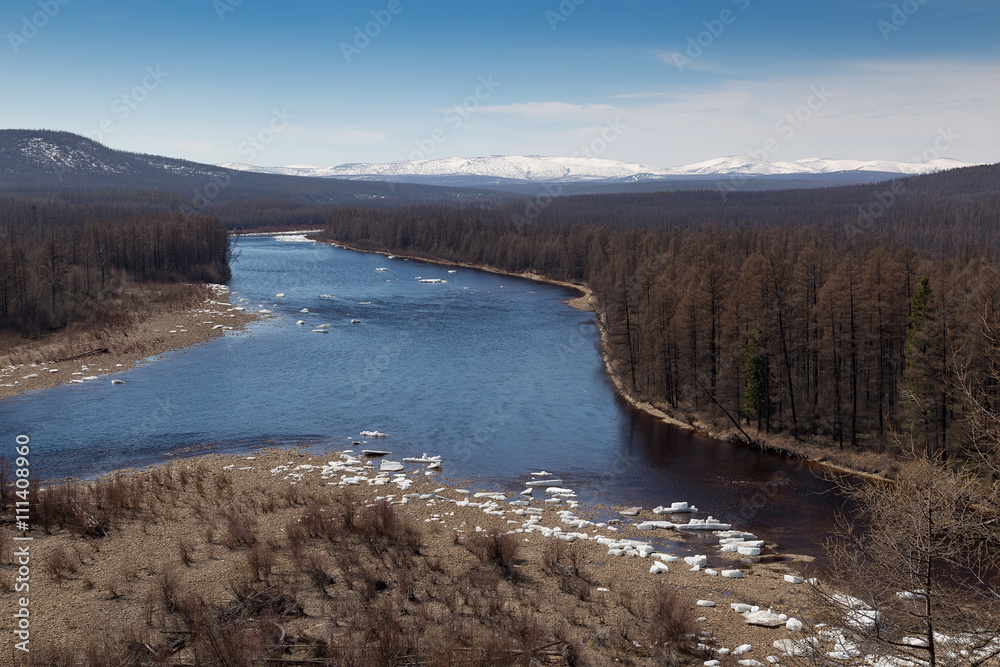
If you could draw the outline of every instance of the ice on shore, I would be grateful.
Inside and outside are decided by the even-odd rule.
[[[559,486],[564,482],[560,479],[552,479],[544,478],[546,479],[531,480],[526,482],[526,486],[533,487],[539,487],[543,486],[547,487],[552,486]]]
[[[285,235],[272,236],[272,240],[280,242],[297,242],[316,243],[311,239],[310,239],[304,234],[287,234]]]
[[[844,618],[845,623],[853,629],[865,632],[875,630],[881,619],[880,613],[873,609],[864,601],[849,595],[837,593],[832,596],[832,600],[846,611]]]
[[[673,523],[665,521],[647,521],[636,525],[636,529],[642,531],[651,530],[655,528],[666,529],[671,529],[675,528]]]
[[[787,619],[783,619],[769,609],[755,612],[748,612],[743,614],[747,624],[773,628],[783,625]]]
[[[433,463],[439,463],[443,460],[441,456],[429,456],[424,452],[421,457],[404,457],[402,462],[413,463],[420,463],[424,464]]]
[[[669,507],[663,506],[658,506],[652,510],[654,514],[694,513],[698,511],[698,508],[694,506],[690,506],[687,502],[673,502]]]
[[[726,531],[731,529],[731,524],[722,523],[710,516],[706,519],[691,519],[688,524],[676,524],[676,528],[680,530],[696,530],[719,531]]]

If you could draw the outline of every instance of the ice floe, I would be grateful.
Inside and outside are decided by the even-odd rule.
[[[694,506],[690,506],[688,502],[673,502],[669,507],[665,506],[658,506],[651,511],[655,514],[693,513],[698,511],[698,508]]]
[[[429,456],[425,453],[420,457],[404,457],[401,461],[409,463],[419,463],[424,464],[435,463],[439,463],[443,460],[441,456]]]
[[[552,486],[559,486],[564,482],[560,479],[552,479],[544,478],[546,479],[531,480],[525,483],[528,487],[539,487],[543,486],[547,487]]]
[[[675,527],[679,530],[695,530],[718,531],[726,531],[731,529],[731,525],[723,523],[710,516],[706,519],[691,519],[689,523],[685,524],[676,524]]]

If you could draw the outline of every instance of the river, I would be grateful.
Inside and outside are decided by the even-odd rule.
[[[230,288],[249,308],[267,307],[276,317],[210,343],[153,358],[121,376],[126,384],[113,386],[108,378],[29,393],[0,401],[0,422],[5,433],[30,435],[36,475],[83,477],[197,453],[246,451],[263,446],[349,447],[363,429],[390,434],[369,444],[397,456],[443,455],[443,477],[520,492],[529,470],[553,471],[588,504],[656,506],[684,500],[740,529],[753,531],[783,552],[817,555],[816,541],[828,531],[839,503],[819,469],[800,461],[724,443],[661,422],[638,411],[617,396],[603,369],[595,317],[563,304],[575,291],[528,280],[309,243],[279,242],[267,237],[240,238]],[[319,324],[330,324],[327,335],[312,331]],[[447,281],[422,283],[419,278]]]

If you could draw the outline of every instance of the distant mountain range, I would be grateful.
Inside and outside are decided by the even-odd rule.
[[[845,160],[812,158],[788,162],[770,162],[747,156],[731,156],[678,167],[664,168],[599,158],[572,157],[513,156],[495,156],[468,158],[449,158],[369,164],[353,163],[330,167],[295,166],[281,167],[261,167],[238,163],[218,165],[229,169],[274,174],[372,181],[390,181],[441,185],[487,187],[550,183],[569,184],[630,184],[677,180],[725,178],[762,179],[776,178],[844,183],[859,183],[903,176],[931,173],[970,165],[951,159],[940,159],[923,163]]]
[[[208,211],[222,204],[252,198],[270,198],[283,199],[303,205],[320,204],[360,204],[481,198],[496,196],[493,191],[436,187],[414,184],[308,178],[237,170],[167,157],[115,150],[82,136],[66,132],[47,130],[0,130],[0,191],[22,195],[43,195],[71,191],[145,190],[171,193],[184,206],[200,211]]]
[[[768,162],[748,157],[729,157],[681,167],[663,168],[598,158],[572,158],[529,156],[495,156],[472,158],[452,158],[372,164],[347,164],[334,167],[262,167],[233,163],[211,165],[166,157],[115,150],[80,135],[52,130],[0,130],[0,192],[36,195],[72,191],[142,190],[169,193],[183,206],[206,212],[241,200],[269,198],[306,206],[316,204],[389,204],[418,201],[478,199],[542,193],[555,195],[682,190],[773,190],[868,183],[967,166],[957,160],[941,159],[925,163],[812,159],[789,162]]]

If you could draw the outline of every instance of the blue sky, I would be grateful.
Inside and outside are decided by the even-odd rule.
[[[0,8],[1,127],[64,129],[90,136],[112,147],[211,162],[247,162],[263,165],[317,165],[492,154],[590,155],[660,166],[680,165],[727,155],[752,154],[776,161],[816,157],[903,160],[940,156],[971,162],[1000,162],[1000,0],[839,0],[825,3],[778,0],[541,0],[525,1],[379,0],[358,2],[233,0],[6,0]]]

